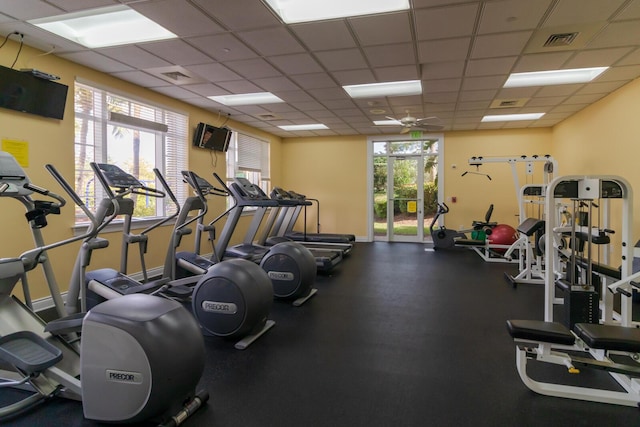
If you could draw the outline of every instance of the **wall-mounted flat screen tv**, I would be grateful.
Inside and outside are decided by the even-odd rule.
[[[35,76],[30,73],[19,71],[5,67],[0,66],[0,107],[55,119],[63,119],[68,89],[68,86],[41,78]]]
[[[226,152],[228,148],[232,131],[225,127],[220,128],[204,123],[199,123],[196,129],[194,136],[193,144],[198,147],[217,151]]]

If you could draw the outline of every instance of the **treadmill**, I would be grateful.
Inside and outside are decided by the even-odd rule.
[[[295,241],[314,242],[330,243],[351,244],[355,241],[355,235],[351,234],[329,233],[319,233],[321,232],[311,233],[307,232],[306,227],[306,220],[304,221],[304,232],[292,230],[299,217],[301,211],[305,209],[305,219],[306,219],[306,206],[312,205],[311,199],[306,199],[308,198],[304,195],[289,190],[289,194],[300,201],[300,204],[292,210],[291,214],[287,216],[283,225],[285,227],[283,232],[281,231],[283,236]],[[319,216],[319,205],[318,207],[318,218]]]
[[[233,183],[228,186],[228,190],[235,202],[235,206],[229,211],[227,220],[220,234],[214,251],[223,259],[228,258],[236,258],[241,257],[259,263],[269,250],[269,248],[261,245],[255,244],[253,240],[256,235],[265,212],[267,208],[274,208],[278,206],[278,202],[268,197],[260,188],[244,178],[235,178]],[[242,214],[247,207],[255,207],[258,211],[253,217],[242,243],[229,247],[230,240]],[[223,184],[224,184],[217,175],[213,175]],[[261,216],[258,212],[262,212]]]
[[[281,237],[269,234],[274,230],[274,225],[279,216],[285,213],[288,208],[296,207],[299,203],[299,201],[289,196],[287,192],[278,187],[272,190],[270,199],[278,201],[279,206],[271,208],[270,213],[260,235],[256,241],[258,245],[265,246],[272,246],[282,242],[293,241],[285,237]],[[342,261],[345,252],[338,248],[314,246],[305,244],[307,242],[297,242],[308,248],[314,257],[318,271],[322,271],[326,272],[331,270]],[[261,216],[260,222],[266,213],[266,209],[259,209],[254,213]]]

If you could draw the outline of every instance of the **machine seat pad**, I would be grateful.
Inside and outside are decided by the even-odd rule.
[[[563,325],[559,323],[534,320],[507,320],[507,328],[511,336],[515,339],[521,339],[551,343],[569,345],[573,345],[575,341],[575,336]]]
[[[534,218],[528,218],[524,221],[517,227],[517,231],[526,235],[527,236],[531,236],[535,234],[539,230],[544,229],[545,225],[545,221]]]
[[[613,350],[640,353],[640,329],[636,328],[613,325],[607,325],[583,323],[577,323],[574,327],[574,331],[589,347],[597,349]]]

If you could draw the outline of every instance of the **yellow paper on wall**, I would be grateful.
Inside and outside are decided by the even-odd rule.
[[[8,152],[9,154],[13,155],[21,167],[29,167],[28,144],[26,141],[13,140],[9,139],[3,139],[1,143],[1,147],[2,151]]]

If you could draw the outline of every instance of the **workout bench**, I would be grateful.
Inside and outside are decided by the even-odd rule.
[[[516,365],[520,377],[527,387],[538,394],[596,402],[638,407],[640,403],[640,365],[635,361],[640,353],[640,328],[584,323],[576,323],[573,332],[560,323],[532,320],[507,320],[507,328],[516,344]],[[570,374],[578,374],[581,368],[606,370],[619,384],[624,391],[616,391],[604,389],[540,382],[529,377],[526,366],[529,358],[542,362],[566,366]],[[612,361],[608,355],[616,353],[635,358],[630,364]],[[575,356],[573,352],[586,352],[588,357]]]

